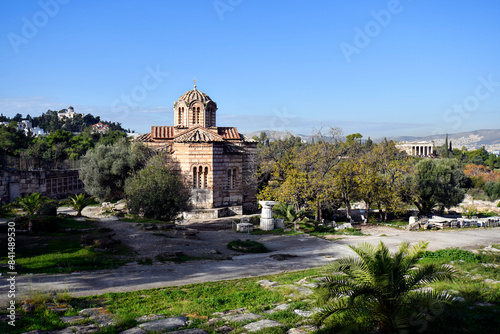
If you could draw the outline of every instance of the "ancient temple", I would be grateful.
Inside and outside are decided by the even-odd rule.
[[[217,104],[206,94],[198,90],[195,83],[194,89],[186,92],[174,103],[174,126],[152,126],[151,132],[137,137],[134,141],[144,143],[151,147],[171,153],[175,166],[191,189],[191,198],[195,216],[204,217],[218,217],[233,213],[240,213],[244,210],[251,211],[255,210],[257,206],[256,194],[257,188],[255,179],[256,157],[257,142],[239,133],[236,127],[217,127],[216,121]]]

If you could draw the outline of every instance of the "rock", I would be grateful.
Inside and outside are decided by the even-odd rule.
[[[258,284],[262,287],[274,287],[278,285],[278,283],[273,281],[267,280],[261,280],[257,282],[259,283]]]
[[[304,278],[296,282],[295,283],[295,284],[300,285],[307,284],[308,282],[307,278]]]
[[[491,279],[485,279],[484,282],[490,284],[496,284],[500,283],[500,281],[498,281]]]
[[[144,334],[148,333],[144,330],[138,327],[135,327],[121,332],[118,334]]]
[[[72,326],[59,330],[53,331],[50,333],[55,334],[85,334],[98,332],[100,329],[97,325],[93,324],[90,325]]]
[[[97,307],[99,308],[89,308],[81,310],[79,313],[80,316],[89,318],[93,321],[97,323],[100,327],[108,326],[112,326],[116,323],[115,322],[112,317],[112,314],[106,309],[102,307]]]
[[[302,317],[306,317],[308,318],[310,317],[315,313],[311,311],[306,311],[298,309],[296,309],[295,308],[294,313]]]
[[[461,302],[465,302],[465,299],[463,297],[457,296],[453,298],[454,301]]]
[[[64,316],[66,317],[61,317],[60,320],[65,323],[74,324],[81,321],[87,319],[81,316]]]
[[[176,331],[169,332],[169,334],[208,334],[207,332],[201,329],[197,328],[191,328],[193,329],[188,329]]]
[[[223,333],[224,334],[232,332],[234,329],[234,328],[228,325],[224,325],[224,326],[216,328],[215,331],[219,333]]]
[[[280,304],[274,308],[266,311],[264,313],[268,314],[272,314],[278,312],[286,310],[289,308],[289,304]]]
[[[488,307],[495,306],[495,305],[490,303],[484,302],[486,303],[476,303],[477,306]]]
[[[252,332],[259,331],[266,328],[274,327],[283,326],[283,324],[279,322],[273,320],[265,319],[266,320],[261,320],[256,322],[245,325],[243,328],[249,332]]]
[[[182,315],[177,317],[167,318],[141,324],[139,327],[147,331],[171,331],[185,326],[188,319]]]
[[[138,323],[150,322],[153,321],[163,319],[165,318],[165,315],[159,314],[149,314],[151,315],[142,316],[135,319]]]
[[[245,314],[241,314],[229,315],[223,316],[223,320],[224,319],[231,322],[238,322],[249,321],[263,318],[263,316],[257,314],[251,313],[243,313]]]
[[[298,328],[292,328],[286,332],[288,333],[286,334],[303,334],[313,332],[317,330],[318,329],[314,326],[310,325],[305,325]]]

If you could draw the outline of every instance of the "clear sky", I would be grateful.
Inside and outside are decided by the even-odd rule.
[[[241,133],[266,129],[308,134],[319,128],[342,127],[345,134],[356,132],[374,138],[403,135],[430,135],[500,127],[500,0],[471,1],[467,0],[336,1],[244,0],[124,0],[120,1],[76,0],[48,0],[34,1],[4,0],[0,13],[0,112],[11,117],[18,113],[38,116],[49,109],[58,110],[72,105],[76,112],[98,115],[141,133],[150,131],[150,125],[173,125],[172,105],[184,92],[193,88],[193,77],[198,79],[197,86],[218,104],[217,126],[237,126]]]

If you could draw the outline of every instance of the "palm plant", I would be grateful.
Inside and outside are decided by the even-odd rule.
[[[273,207],[273,211],[279,218],[283,218],[287,222],[293,223],[294,222],[298,222],[304,220],[304,219],[308,213],[309,212],[303,209],[297,210],[296,211],[294,205],[287,204],[287,203],[280,202],[275,206]]]
[[[81,193],[73,196],[73,197],[69,196],[69,203],[73,210],[77,211],[77,217],[81,217],[83,209],[88,206],[96,203],[95,199],[92,197],[86,197],[86,193]]]
[[[16,206],[22,209],[26,214],[26,215],[30,216],[34,215],[36,211],[42,207],[42,206],[50,201],[50,198],[43,196],[39,193],[36,192],[21,198],[21,197],[18,198],[16,202]]]
[[[417,263],[428,245],[428,242],[420,242],[412,246],[407,242],[401,244],[398,251],[392,255],[385,243],[381,242],[377,247],[367,243],[363,243],[358,246],[348,246],[359,256],[343,258],[332,264],[331,273],[319,285],[317,289],[317,304],[322,307],[322,311],[317,314],[315,319],[318,324],[327,324],[338,329],[343,328],[353,328],[361,323],[363,327],[369,326],[371,330],[376,329],[382,333],[396,333],[408,329],[411,322],[425,317],[425,309],[436,310],[442,303],[454,299],[451,295],[444,293],[438,293],[430,289],[423,289],[427,284],[437,281],[454,278],[456,273],[452,266],[444,264],[440,265],[432,263],[426,264]]]

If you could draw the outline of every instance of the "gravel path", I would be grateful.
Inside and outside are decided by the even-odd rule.
[[[192,261],[179,264],[171,262],[142,265],[134,263],[115,269],[67,274],[49,274],[25,275],[16,277],[16,299],[19,300],[31,290],[52,291],[66,290],[76,296],[96,295],[109,292],[135,291],[145,289],[248,277],[305,269],[324,265],[336,258],[353,254],[347,246],[365,242],[376,244],[382,240],[394,250],[401,241],[413,242],[423,240],[430,242],[429,251],[449,247],[473,248],[500,243],[500,228],[441,231],[431,231],[413,232],[385,227],[367,228],[368,236],[345,236],[338,240],[326,240],[305,235],[287,236],[264,235],[259,236],[236,233],[229,229],[214,231],[201,229],[195,239],[176,236],[168,237],[153,235],[152,231],[143,231],[134,223],[103,221],[101,225],[114,229],[119,239],[123,242],[131,245],[140,256],[153,255],[166,250],[180,250],[188,255],[211,254],[222,258],[233,257],[226,260],[206,260]],[[237,255],[225,248],[226,242],[240,238],[255,240],[263,243],[273,252],[262,254]],[[8,287],[6,277],[2,277],[3,282],[0,291],[0,305],[7,303]],[[278,254],[297,255],[280,261],[270,257]],[[199,222],[186,223],[188,228],[207,225]]]

